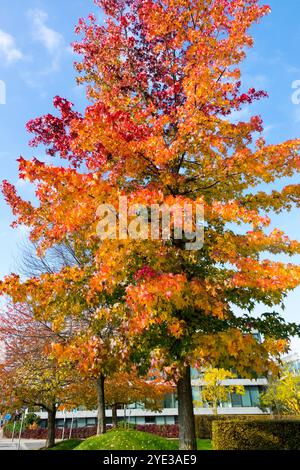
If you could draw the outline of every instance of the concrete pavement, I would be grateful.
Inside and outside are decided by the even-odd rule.
[[[21,439],[20,444],[20,450],[38,450],[46,446],[46,441],[44,440],[29,440]],[[11,439],[7,439],[3,437],[3,433],[1,429],[0,434],[0,451],[3,450],[18,450],[18,438],[15,438],[13,443]]]

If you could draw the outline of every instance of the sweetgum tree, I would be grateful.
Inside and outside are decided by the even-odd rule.
[[[241,374],[251,376],[277,370],[273,358],[286,348],[289,335],[299,333],[297,325],[287,325],[276,313],[267,313],[260,318],[250,317],[256,301],[270,308],[282,303],[286,294],[300,284],[300,266],[265,258],[266,253],[294,255],[300,252],[299,241],[290,240],[280,229],[269,230],[271,211],[280,213],[300,203],[300,186],[292,183],[276,191],[272,184],[282,178],[292,177],[300,168],[300,139],[269,146],[264,139],[262,118],[255,116],[245,122],[233,123],[230,114],[267,95],[253,88],[243,90],[240,65],[253,41],[248,29],[270,10],[255,0],[96,0],[104,15],[104,22],[99,25],[92,14],[87,21],[81,19],[76,31],[82,38],[73,47],[83,58],[76,66],[80,83],[86,84],[90,105],[81,116],[66,99],[55,97],[54,104],[60,115],[49,114],[28,123],[28,129],[33,135],[32,146],[45,144],[48,154],[61,158],[63,163],[50,165],[36,159],[19,158],[20,176],[36,185],[38,206],[22,200],[9,182],[3,182],[3,192],[16,217],[16,223],[27,225],[31,230],[31,237],[43,251],[75,233],[85,240],[87,250],[92,246],[94,271],[87,265],[22,284],[16,276],[5,278],[1,290],[12,296],[25,289],[45,304],[67,289],[75,300],[84,291],[85,305],[90,304],[94,316],[109,323],[112,314],[119,316],[132,348],[130,358],[142,369],[155,366],[171,376],[177,382],[181,449],[194,449],[196,445],[189,367],[207,365],[229,369],[233,367]],[[203,247],[196,250],[186,250],[185,240],[173,236],[179,225],[178,217],[171,218],[171,235],[167,240],[146,238],[144,232],[133,240],[118,218],[116,238],[96,239],[97,209],[102,202],[118,208],[119,196],[126,196],[128,203],[135,204],[128,219],[134,222],[134,213],[151,204],[167,205],[203,204],[205,211],[205,239]],[[259,343],[252,334],[254,328],[263,334],[264,341]],[[248,312],[241,316],[235,316],[233,306],[238,306]]]

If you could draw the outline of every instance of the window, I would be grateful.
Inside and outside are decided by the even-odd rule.
[[[201,373],[198,369],[192,368],[191,369],[191,379],[194,380],[200,378]]]
[[[136,417],[136,424],[145,424],[145,418],[143,417]]]
[[[96,424],[96,418],[87,418],[87,426],[90,427],[95,426]]]
[[[242,406],[246,407],[250,407],[252,406],[252,402],[251,398],[250,389],[252,387],[245,387],[245,394],[241,396],[242,400]]]
[[[155,416],[146,416],[145,419],[145,423],[148,424],[155,424]]]
[[[71,427],[71,423],[72,419],[71,418],[67,418],[66,420],[66,424],[65,426],[66,428],[70,428]],[[75,420],[74,418],[73,427],[74,428],[75,426]]]
[[[201,401],[201,396],[200,387],[193,386],[192,389],[193,399],[195,403],[195,406],[200,406],[199,402]]]
[[[164,425],[165,423],[165,417],[163,416],[157,416],[156,419],[156,424],[159,425]]]
[[[252,406],[258,406],[259,404],[260,399],[259,388],[256,386],[252,386],[254,387],[249,387],[250,389],[251,400]]]
[[[77,418],[77,428],[81,428],[86,427],[86,419],[84,418]]]
[[[234,393],[231,394],[231,399],[232,407],[241,407],[242,405],[242,399],[241,395]]]
[[[175,395],[173,394],[167,394],[164,400],[164,408],[176,408],[177,405],[176,404]]]
[[[166,416],[166,424],[175,424],[175,420],[173,416]]]
[[[64,426],[64,419],[57,419],[56,422],[56,427],[63,428]]]

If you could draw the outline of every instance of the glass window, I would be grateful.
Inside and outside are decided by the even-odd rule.
[[[155,424],[155,416],[146,416],[145,419],[145,423],[148,424]]]
[[[194,400],[196,406],[200,406],[199,402],[201,401],[201,396],[200,387],[198,386],[199,387],[193,386],[195,387],[192,387],[193,400]]]
[[[145,408],[144,404],[140,403],[136,403],[128,405],[128,407],[126,408],[133,409],[145,409]]]
[[[166,416],[166,424],[175,424],[175,421],[173,416]]]
[[[163,416],[157,416],[156,419],[156,424],[159,425],[164,425],[165,423],[165,417]]]
[[[252,405],[251,397],[250,392],[250,388],[252,387],[244,387],[245,391],[244,395],[241,396],[242,400],[242,406],[245,407],[251,407]]]
[[[145,418],[143,417],[136,417],[136,424],[145,424]]]
[[[241,407],[242,405],[242,399],[241,395],[234,393],[232,393],[231,396],[231,402],[233,407]]]
[[[191,379],[194,380],[199,378],[201,374],[201,373],[198,369],[192,368],[191,369]]]
[[[252,386],[254,387],[250,387],[250,391],[252,406],[258,406],[259,404],[259,396],[260,396],[259,392],[259,388],[256,386]]]
[[[86,419],[84,418],[77,418],[77,427],[80,428],[86,427]]]
[[[67,418],[66,421],[66,428],[70,428],[71,426],[71,420],[72,422],[71,418]],[[75,419],[73,423],[73,428],[75,427],[74,423],[75,425]]]
[[[231,400],[230,393],[227,393],[227,397],[226,401],[224,401],[220,403],[219,402],[219,406],[224,408],[225,407],[231,407]]]
[[[87,426],[95,426],[96,424],[96,418],[87,418]]]
[[[174,394],[169,394],[165,396],[164,403],[164,408],[176,408],[176,402]]]

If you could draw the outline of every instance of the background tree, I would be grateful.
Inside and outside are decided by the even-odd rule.
[[[97,392],[97,408],[98,412],[97,429],[97,435],[106,432],[105,407],[105,389],[104,384],[107,376],[114,373],[125,362],[127,341],[123,331],[122,318],[119,314],[117,301],[118,291],[114,295],[106,296],[96,292],[92,299],[89,283],[94,271],[93,254],[93,244],[88,245],[76,234],[67,238],[61,243],[53,246],[44,253],[39,252],[36,245],[25,242],[22,247],[22,256],[18,266],[19,272],[28,279],[22,283],[20,277],[16,277],[12,298],[27,300],[34,298],[34,314],[39,320],[44,322],[53,333],[52,352],[62,366],[64,362],[72,365],[86,380],[90,379]],[[90,399],[86,396],[84,402]]]
[[[273,255],[281,253],[291,256],[300,252],[300,242],[289,239],[280,229],[269,230],[271,210],[280,213],[299,203],[299,185],[284,183],[282,190],[273,189],[272,184],[299,172],[299,140],[295,139],[276,145],[268,145],[264,139],[262,119],[256,115],[244,122],[232,123],[232,113],[267,94],[254,88],[244,89],[241,78],[240,65],[253,42],[248,29],[270,10],[255,0],[212,0],[208,2],[173,0],[95,0],[105,14],[105,21],[99,25],[92,14],[87,22],[81,18],[77,31],[83,38],[73,47],[83,60],[76,65],[80,82],[85,83],[91,104],[82,116],[74,110],[71,103],[57,96],[53,102],[60,116],[49,114],[28,123],[28,129],[33,135],[32,146],[44,144],[49,155],[60,157],[64,162],[50,165],[35,158],[31,160],[19,159],[19,175],[36,185],[37,206],[21,199],[12,185],[5,181],[2,189],[18,223],[29,227],[31,236],[42,252],[76,233],[92,253],[93,265],[71,268],[25,283],[22,288],[38,297],[48,314],[58,298],[72,299],[73,309],[95,321],[100,305],[102,325],[110,324],[112,317],[126,327],[131,359],[145,371],[154,365],[169,374],[177,384],[181,449],[196,449],[190,367],[210,365],[227,369],[235,368],[241,375],[252,377],[278,368],[272,359],[288,347],[288,336],[300,333],[297,325],[288,325],[272,310],[283,303],[286,294],[300,284],[300,269],[298,265],[274,260]],[[96,234],[98,206],[103,203],[116,205],[120,195],[126,196],[129,204],[150,206],[202,204],[205,210],[205,244],[194,251],[184,249],[186,240],[175,238],[180,221],[173,216],[169,239],[130,239],[126,227],[118,226],[118,237],[98,241]],[[2,291],[17,296],[20,280],[12,275],[2,283]],[[250,315],[257,301],[271,310],[259,318]],[[56,308],[51,313],[57,329],[62,323],[63,309]],[[254,328],[265,336],[263,342],[258,343],[252,333]],[[234,307],[238,307],[248,313],[236,316]],[[136,223],[131,212],[129,221]],[[272,259],[264,258],[269,251]]]
[[[271,409],[272,413],[276,415],[300,415],[300,378],[299,374],[295,374],[285,368],[282,372],[280,377],[275,378],[271,378],[265,392],[260,395],[260,406],[264,409],[268,408]]]
[[[222,369],[212,368],[208,368],[203,374],[202,378],[201,403],[203,407],[203,403],[207,404],[212,408],[214,415],[218,415],[218,406],[223,402],[227,402],[231,393],[242,395],[245,393],[244,387],[239,385],[232,385],[226,384],[226,380],[236,378],[235,374],[229,371]]]
[[[23,407],[34,409],[42,408],[48,412],[48,428],[47,447],[52,447],[55,443],[55,418],[58,407],[62,404],[66,407],[71,407],[79,403],[82,399],[79,376],[73,368],[66,364],[62,366],[51,354],[51,342],[57,339],[47,325],[34,319],[27,304],[12,306],[9,311],[1,312],[0,321],[0,341],[4,344],[5,358],[1,365],[0,382],[2,405],[6,411],[14,411]],[[73,387],[76,382],[76,394],[73,393]]]
[[[117,410],[120,408],[124,408],[131,404],[137,403],[142,405],[147,409],[153,411],[161,411],[164,405],[164,400],[167,395],[174,392],[174,385],[164,382],[163,377],[140,377],[134,369],[133,371],[115,374],[107,381],[105,386],[106,402],[112,409],[112,421],[114,426],[117,426]]]

